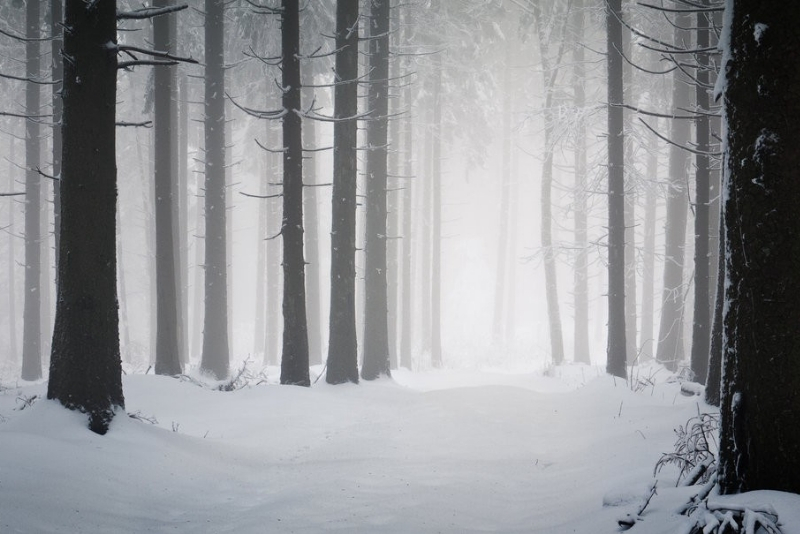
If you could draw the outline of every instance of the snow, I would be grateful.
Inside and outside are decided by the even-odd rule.
[[[275,385],[276,369],[267,369],[269,380],[230,392],[215,391],[188,380],[137,374],[124,376],[127,411],[157,420],[156,425],[119,414],[105,437],[87,431],[84,417],[52,401],[38,400],[26,408],[26,398],[45,395],[45,383],[8,386],[0,392],[0,489],[0,533],[283,532],[363,532],[376,533],[477,532],[618,533],[617,519],[636,512],[653,483],[653,466],[663,452],[673,450],[674,429],[707,407],[697,397],[681,395],[680,385],[656,367],[634,370],[635,384],[608,376],[598,367],[567,365],[542,370],[453,369],[418,372],[396,371],[393,378],[331,387],[321,380],[310,388]],[[672,533],[685,526],[686,518],[675,513],[698,489],[674,487],[678,470],[661,469],[656,494],[631,533]],[[742,496],[716,497],[755,507],[772,504],[789,534],[800,532],[800,496],[756,491]]]
[[[765,33],[768,28],[768,25],[761,23],[756,23],[754,26],[754,38],[757,44],[761,46],[762,39]]]

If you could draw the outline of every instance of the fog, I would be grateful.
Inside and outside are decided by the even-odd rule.
[[[605,79],[603,14],[601,7],[581,7],[586,22],[578,35],[568,23],[574,15],[558,3],[539,12],[523,3],[445,2],[437,11],[426,5],[398,8],[393,17],[392,49],[396,55],[390,87],[389,248],[400,253],[404,239],[412,241],[412,281],[402,288],[402,266],[388,265],[388,278],[398,295],[390,305],[390,340],[400,337],[399,295],[410,291],[413,313],[411,356],[414,369],[429,368],[429,297],[424,297],[423,232],[430,232],[430,211],[421,199],[430,180],[432,76],[441,62],[441,235],[441,325],[443,366],[456,368],[486,365],[523,369],[552,359],[544,268],[546,254],[554,254],[566,361],[574,360],[575,268],[578,250],[587,251],[590,358],[595,365],[605,362],[607,258]],[[280,250],[280,237],[274,239],[277,207],[269,203],[273,221],[262,228],[259,211],[270,201],[252,196],[280,192],[281,156],[262,149],[280,147],[280,121],[257,119],[241,109],[269,109],[277,105],[279,69],[269,58],[279,53],[279,25],[276,17],[256,13],[243,1],[227,7],[226,79],[229,325],[232,367],[244,360],[277,362],[282,330],[259,323],[258,308],[265,313],[270,301],[280,311],[279,295],[262,296],[259,284],[280,278],[280,272],[259,272],[266,249]],[[119,203],[118,239],[120,327],[123,359],[143,370],[153,363],[154,317],[153,128],[119,127],[117,143]],[[203,59],[201,10],[194,3],[178,17],[178,53],[201,61],[174,68],[182,91],[175,94],[179,117],[174,140],[186,143],[185,160],[176,164],[187,185],[173,200],[182,205],[182,290],[185,294],[185,334],[192,363],[199,358],[202,327],[203,238]],[[627,115],[629,183],[626,187],[634,203],[633,228],[636,282],[639,293],[644,263],[645,190],[658,189],[656,251],[663,250],[663,209],[667,143],[651,141],[653,136],[632,114]],[[329,1],[306,5],[301,22],[301,52],[321,56],[301,62],[302,79],[313,88],[313,103],[304,96],[304,106],[319,116],[332,116],[333,6]],[[22,334],[23,250],[22,224],[24,203],[10,196],[0,206],[9,275],[0,282],[7,305],[0,314],[2,352],[11,356],[6,365],[17,366]],[[314,177],[317,211],[318,247],[320,330],[308,334],[320,338],[319,359],[325,359],[329,310],[332,152],[325,150],[305,153],[305,182]],[[136,67],[119,73],[117,120],[134,122],[152,121],[152,68]],[[43,180],[48,203],[41,219],[50,231],[42,241],[42,250],[50,250],[42,296],[45,312],[42,342],[45,370],[54,306],[52,181]],[[629,75],[627,92],[633,104],[668,110],[670,76],[650,76],[637,71]],[[24,151],[20,120],[5,118],[3,150],[7,190],[17,191],[23,181]],[[552,155],[552,249],[543,248],[541,221],[543,162]],[[586,203],[587,243],[577,243],[574,224],[578,196]],[[587,172],[583,186],[576,185],[575,149],[579,138],[586,143]],[[332,147],[334,129],[330,122],[315,122],[314,147]],[[363,203],[366,119],[359,124],[359,202]],[[363,323],[363,252],[357,252],[357,318]],[[145,45],[151,38],[152,24],[119,35],[126,42]],[[403,236],[403,193],[412,189],[412,233]],[[656,149],[659,167],[656,175],[645,175],[647,154]],[[659,27],[646,9],[635,12],[642,29]],[[654,290],[657,324],[662,261],[656,261]],[[500,239],[506,241],[504,282],[498,280]],[[644,64],[651,60],[647,51],[634,46],[631,57]],[[2,91],[14,102],[17,93],[9,80],[0,80]],[[359,205],[358,247],[364,246],[363,206]],[[586,96],[583,106],[577,108],[573,98],[578,85]],[[412,128],[412,148],[405,147],[405,128]],[[361,88],[360,109],[366,109],[366,81]],[[575,48],[583,50],[580,72],[576,69]],[[42,134],[43,153],[50,149],[50,134]],[[509,187],[508,206],[503,206],[503,187]],[[685,246],[690,251],[693,232],[689,229]],[[545,126],[552,127],[548,147]]]

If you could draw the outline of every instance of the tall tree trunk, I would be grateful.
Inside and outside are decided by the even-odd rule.
[[[443,131],[442,108],[443,103],[442,96],[443,87],[442,80],[442,56],[444,52],[434,54],[433,61],[433,125],[431,129],[433,133],[431,187],[431,201],[432,205],[431,216],[431,271],[430,284],[431,320],[430,324],[431,332],[431,363],[433,367],[441,367],[443,363],[442,356],[441,331],[441,266],[442,258],[441,254],[442,198],[442,171],[441,171]],[[440,14],[442,10],[441,0],[433,0],[431,8],[436,14]]]
[[[176,195],[178,199],[177,226],[177,238],[178,254],[177,260],[178,270],[177,283],[179,299],[179,352],[181,364],[186,365],[189,361],[189,316],[188,297],[189,287],[188,283],[189,277],[188,253],[189,247],[188,218],[188,204],[189,200],[188,183],[188,130],[189,126],[188,113],[187,75],[180,75],[178,86],[178,94],[175,106],[177,114],[178,146],[176,151],[177,163],[177,175],[178,179]],[[174,15],[173,20],[178,20]]]
[[[205,90],[205,302],[203,342],[201,369],[219,379],[227,378],[229,370],[228,310],[226,223],[227,213],[225,170],[225,82],[224,59],[224,0],[205,0],[205,53],[206,57]]]
[[[502,86],[503,93],[502,116],[502,156],[500,181],[501,196],[498,214],[500,218],[497,239],[497,256],[495,272],[493,332],[493,342],[501,348],[506,347],[505,328],[507,307],[506,302],[509,298],[511,293],[507,286],[507,282],[509,247],[509,241],[511,178],[511,112],[513,96],[511,85],[511,44],[506,40],[505,47],[505,63],[502,67],[503,71]]]
[[[51,59],[51,79],[58,82],[53,85],[51,94],[53,113],[52,146],[52,173],[53,177],[59,177],[61,172],[61,157],[62,147],[61,130],[62,102],[61,93],[63,86],[63,62],[61,56],[61,49],[63,45],[63,0],[50,0]],[[59,180],[55,180],[53,184],[54,200],[54,209],[55,263],[57,271],[59,248],[60,218],[60,189],[61,185]]]
[[[623,79],[621,50],[622,50],[621,0],[608,0],[606,12],[607,34],[608,101],[608,221],[608,323],[607,372],[618,377],[626,377],[625,279],[624,160],[623,108],[619,105],[623,103]]]
[[[413,214],[414,187],[417,182],[412,178],[413,172],[413,124],[411,118],[407,117],[403,122],[404,127],[403,158],[403,195],[402,204],[403,208],[402,223],[402,259],[401,330],[399,350],[400,356],[400,366],[410,370],[413,364],[412,357],[413,348],[412,343],[413,324],[412,322],[414,289],[412,267],[414,245],[413,228],[412,224]],[[411,105],[411,91],[407,88],[404,92],[404,102],[407,107]],[[408,23],[409,16],[403,18]]]
[[[723,326],[725,298],[725,267],[724,220],[720,214],[720,224],[719,233],[717,263],[714,267],[717,273],[716,280],[716,290],[714,310],[710,342],[708,371],[705,392],[705,401],[712,406],[720,406],[723,357]]]
[[[646,176],[648,181],[646,190],[643,249],[643,268],[641,298],[641,316],[639,358],[639,363],[652,360],[654,356],[653,348],[654,332],[655,259],[656,220],[657,200],[658,148],[658,139],[651,135],[649,141]]]
[[[724,188],[724,214],[726,253],[725,311],[723,342],[724,363],[718,481],[722,494],[768,489],[800,494],[800,358],[799,333],[800,313],[800,221],[797,210],[800,182],[797,178],[800,161],[799,103],[800,71],[786,67],[800,61],[800,40],[797,33],[800,5],[795,2],[766,2],[755,0],[736,0],[727,3],[725,27],[730,37],[722,68],[728,78],[723,101],[727,125]]]
[[[255,244],[257,253],[255,282],[254,339],[253,353],[256,357],[261,356],[264,364],[268,363],[266,356],[266,340],[268,336],[266,314],[267,301],[266,296],[267,286],[267,240],[269,229],[267,223],[269,199],[265,198],[258,202],[258,223],[256,235],[257,240]],[[259,195],[267,198],[268,188],[267,169],[270,163],[270,153],[265,151],[264,156],[260,161],[264,168],[260,174],[264,177],[260,180]],[[269,121],[267,121],[267,131],[269,131]]]
[[[635,163],[635,146],[632,138],[628,137],[624,152],[625,170],[625,286],[626,344],[626,361],[628,365],[633,365],[638,357],[637,330],[637,293],[636,289],[637,259],[636,232],[636,208],[638,193],[638,178]],[[623,61],[623,94],[631,94],[634,86],[634,71],[632,65],[627,61]],[[622,34],[623,38],[623,48],[625,56],[633,61],[634,53],[630,32],[626,29]],[[631,123],[629,110],[623,109],[624,129],[629,128]],[[623,11],[623,18],[633,3],[632,0],[624,0]]]
[[[115,145],[115,123],[117,55],[108,45],[116,43],[116,7],[114,2],[100,2],[89,6],[82,0],[67,0],[65,16],[64,53],[75,61],[65,62],[63,119],[62,204],[58,298],[47,397],[59,400],[64,406],[88,414],[90,430],[104,435],[116,411],[124,409],[119,345],[116,276],[116,235],[115,215],[117,195]]]
[[[16,301],[16,250],[15,241],[17,237],[15,234],[15,221],[13,205],[10,205],[8,213],[8,223],[7,227],[8,247],[8,274],[7,278],[9,290],[8,299],[8,310],[7,310],[9,325],[9,355],[12,362],[17,363],[19,357],[18,353]],[[16,160],[16,140],[14,136],[9,136],[8,180],[7,185],[8,191],[13,191],[16,185],[15,180],[17,172],[14,163]]]
[[[322,363],[322,343],[320,278],[319,221],[318,214],[317,159],[313,150],[316,146],[316,123],[312,118],[303,122],[303,135],[306,152],[304,168],[304,189],[303,193],[306,267],[306,297],[309,351],[309,364],[316,365]],[[313,101],[313,90],[309,89],[303,91],[309,104]]]
[[[299,54],[299,5],[297,0],[283,0],[281,11],[282,58],[281,62],[283,95],[282,102],[285,113],[283,117],[283,222],[281,230],[283,246],[283,270],[284,278],[283,315],[284,321],[280,384],[310,386],[308,334],[307,327],[305,280],[305,262],[303,250],[303,163],[301,112],[301,84]]]
[[[358,381],[356,320],[355,315],[356,188],[357,172],[356,146],[357,142],[357,90],[358,64],[358,0],[337,0],[336,21],[336,58],[335,73],[339,81],[334,90],[334,112],[337,120],[334,124],[334,159],[332,203],[331,260],[331,288],[329,326],[329,343],[326,380],[329,384]]]
[[[688,153],[679,146],[671,145],[669,155],[669,177],[667,199],[667,212],[663,298],[657,352],[657,360],[672,371],[677,370],[678,363],[684,359],[684,337],[683,333],[684,301],[684,287],[683,278],[688,201],[688,172],[689,158]],[[691,103],[691,89],[686,79],[675,71],[673,86],[673,109],[687,109]],[[687,120],[672,119],[670,139],[678,145],[687,145],[690,134],[690,124]],[[683,29],[692,25],[691,16],[683,14],[676,17],[674,39],[677,46],[690,41],[687,31]]]
[[[154,77],[154,151],[156,250],[157,330],[155,373],[165,375],[176,375],[182,373],[179,349],[178,288],[176,276],[176,247],[180,245],[175,240],[174,204],[178,201],[174,194],[174,183],[177,177],[173,175],[174,146],[176,142],[174,125],[173,96],[175,81],[175,67],[162,67],[155,68]],[[154,49],[171,51],[170,16],[163,15],[153,19]],[[170,6],[170,0],[157,0],[153,5],[157,8]]]
[[[575,160],[574,225],[575,240],[577,251],[574,269],[574,306],[575,310],[574,329],[574,362],[590,364],[589,331],[588,259],[587,190],[587,162],[586,121],[582,118],[586,104],[585,89],[585,60],[584,47],[578,43],[572,50],[574,104],[579,114],[574,156]],[[583,0],[576,0],[573,5],[571,34],[576,41],[584,35],[585,17]]]
[[[543,72],[543,85],[545,100],[543,108],[544,130],[544,158],[542,162],[541,205],[541,237],[545,271],[545,285],[551,352],[551,356],[556,366],[564,361],[563,337],[558,290],[555,249],[553,243],[552,212],[553,159],[554,145],[553,132],[555,125],[552,111],[554,91],[564,47],[563,41],[559,46],[557,57],[551,66],[549,55],[549,42],[547,38],[546,21],[544,16],[537,6],[538,13],[536,16],[538,24],[537,32]]]
[[[26,120],[26,129],[25,222],[25,280],[23,332],[23,351],[21,377],[24,380],[39,380],[42,376],[41,337],[41,256],[42,238],[40,213],[41,207],[41,179],[37,170],[40,165],[40,123],[36,120]],[[26,73],[29,78],[38,80],[41,76],[40,61],[39,27],[40,23],[40,0],[31,0],[26,3],[26,50]],[[26,114],[33,116],[40,114],[40,85],[30,82],[26,86],[25,104]]]
[[[691,369],[697,382],[704,384],[708,373],[711,323],[710,302],[710,271],[709,254],[710,232],[710,174],[708,153],[710,144],[710,121],[708,116],[710,105],[709,92],[709,57],[701,52],[697,56],[698,68],[695,89],[697,108],[700,115],[695,122],[696,133],[695,137],[698,153],[695,158],[695,219],[694,228],[695,240],[694,261],[695,265],[694,288],[694,306],[691,357]],[[709,22],[707,13],[697,13],[697,48],[702,49],[709,47]]]
[[[388,336],[387,239],[387,187],[389,56],[390,5],[389,0],[371,0],[369,32],[369,64],[368,109],[372,113],[367,123],[367,144],[369,148],[366,170],[367,192],[366,208],[365,273],[365,309],[364,354],[361,377],[366,380],[373,380],[382,375],[390,376],[390,360]]]

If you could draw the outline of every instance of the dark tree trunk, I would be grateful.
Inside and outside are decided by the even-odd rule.
[[[712,406],[720,406],[723,353],[723,325],[725,294],[725,258],[724,235],[724,222],[721,214],[720,219],[717,262],[715,269],[717,273],[716,282],[716,290],[712,328],[710,341],[709,360],[709,366],[705,391],[705,401]]]
[[[681,146],[687,145],[690,137],[690,124],[687,120],[672,119],[670,138],[676,145],[670,145],[665,246],[664,282],[657,354],[657,360],[672,371],[676,371],[679,363],[684,359],[684,288],[683,276],[685,252],[685,240],[688,205],[688,192],[689,154]],[[691,88],[686,78],[675,71],[673,85],[673,109],[688,109],[691,103]],[[678,47],[691,41],[686,30],[692,24],[691,15],[682,14],[676,17],[674,41]]]
[[[206,57],[205,88],[205,301],[203,345],[201,369],[219,379],[227,378],[229,370],[229,361],[226,230],[225,131],[224,15],[225,0],[205,0],[205,53]]]
[[[361,373],[362,379],[373,380],[382,375],[390,376],[390,358],[388,340],[387,235],[387,187],[389,55],[389,39],[390,5],[389,0],[371,0],[370,19],[368,108],[371,113],[367,123],[367,144],[369,148],[366,170],[367,190],[366,208],[365,273],[365,303],[364,358]]]
[[[175,212],[173,206],[177,201],[174,195],[174,182],[177,177],[173,175],[173,148],[176,143],[172,99],[175,82],[175,67],[156,67],[154,73],[154,148],[156,255],[157,329],[155,373],[165,375],[176,375],[182,373],[179,348],[178,299],[176,273],[176,246],[173,216]],[[153,21],[153,47],[160,51],[171,51],[170,16],[156,16]],[[154,7],[165,7],[171,4],[169,0],[156,0]]]
[[[697,57],[698,67],[695,89],[697,109],[700,114],[695,122],[695,137],[698,153],[695,157],[695,207],[694,236],[695,240],[694,261],[695,265],[694,282],[694,305],[691,356],[691,368],[695,381],[705,384],[708,373],[711,323],[710,302],[710,264],[709,260],[710,226],[710,180],[709,157],[705,153],[709,151],[710,139],[710,120],[708,116],[710,105],[709,92],[709,57],[701,52]],[[709,22],[707,13],[697,13],[697,49],[703,49],[709,47]],[[709,3],[705,0],[703,4]]]
[[[574,330],[574,362],[590,364],[589,334],[588,252],[587,193],[586,189],[587,177],[587,169],[586,122],[580,117],[575,144],[575,153],[574,232],[577,251],[574,269],[574,305],[575,309]],[[585,60],[584,47],[578,43],[572,51],[573,69],[574,104],[581,116],[586,105],[585,88]],[[584,35],[585,18],[583,0],[577,0],[573,6],[571,35],[577,40]]]
[[[283,316],[284,322],[280,384],[310,386],[305,281],[305,263],[303,249],[303,157],[301,115],[301,93],[299,51],[299,5],[297,0],[282,0],[281,16],[282,58],[281,62],[283,95],[282,102],[285,113],[283,117],[283,221],[282,226],[284,290],[283,297]]]
[[[621,0],[609,0],[606,14],[607,32],[608,96],[608,221],[608,327],[607,372],[618,377],[626,377],[625,278],[624,161],[624,142],[623,119],[623,79],[622,56]]]
[[[358,383],[357,344],[355,309],[355,238],[357,161],[356,156],[357,106],[358,48],[358,0],[337,0],[336,23],[336,59],[335,72],[339,81],[334,90],[334,111],[337,121],[334,125],[334,170],[332,198],[331,263],[331,295],[329,323],[329,342],[326,381],[331,384],[349,382]]]
[[[723,202],[726,246],[726,309],[723,340],[724,367],[721,411],[719,481],[722,494],[758,490],[775,490],[800,494],[800,344],[797,337],[800,320],[800,221],[796,204],[800,194],[800,131],[796,128],[800,120],[800,70],[786,67],[800,62],[800,37],[797,31],[800,3],[736,0],[727,4],[734,9],[726,14],[730,38],[729,57],[723,68],[727,75],[724,105],[728,128]]]
[[[26,120],[25,179],[25,277],[23,343],[21,378],[25,380],[37,380],[42,377],[41,338],[41,307],[42,303],[41,266],[42,233],[41,228],[41,178],[36,169],[40,166],[40,122],[36,120]],[[41,78],[40,65],[40,44],[37,40],[40,36],[40,0],[28,0],[26,8],[26,38],[32,40],[26,42],[26,73],[29,78],[36,79]],[[29,82],[26,87],[25,102],[26,115],[40,115],[40,85]]]
[[[116,7],[114,2],[100,2],[90,7],[82,0],[66,0],[65,16],[64,53],[75,61],[65,62],[64,83],[61,229],[58,296],[47,398],[59,400],[64,406],[89,414],[89,429],[101,434],[105,433],[116,411],[124,408],[121,374],[116,279],[116,202],[115,119],[117,62],[115,50],[109,50],[108,43],[116,43]]]

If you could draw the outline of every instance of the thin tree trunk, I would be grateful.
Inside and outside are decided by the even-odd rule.
[[[205,85],[205,294],[204,329],[201,369],[219,379],[227,378],[229,371],[228,308],[226,224],[227,213],[225,170],[225,83],[224,60],[224,0],[205,0],[205,46],[206,62]]]
[[[25,279],[23,341],[23,351],[21,376],[23,380],[37,380],[42,377],[41,338],[41,232],[40,220],[41,198],[41,179],[36,169],[40,166],[40,122],[35,120],[29,120],[25,122],[26,138],[25,213]],[[33,79],[40,79],[40,48],[39,44],[40,2],[36,0],[27,2],[26,13],[26,37],[31,40],[26,42],[26,75]],[[26,115],[40,115],[40,85],[28,82],[26,89],[25,103]]]
[[[306,296],[309,354],[309,364],[317,365],[322,363],[322,334],[321,323],[320,266],[318,205],[317,168],[318,164],[314,151],[307,151],[316,147],[316,124],[314,120],[307,120],[302,123],[305,153],[304,176],[304,186],[303,194],[306,267]],[[308,89],[307,99],[309,106],[313,99],[313,90]]]
[[[7,310],[9,325],[9,356],[12,362],[16,363],[19,357],[18,352],[16,302],[16,251],[15,241],[17,237],[15,234],[15,226],[14,207],[12,203],[9,207],[8,216],[7,234],[8,238],[8,276],[7,276],[9,292],[8,297],[8,310]],[[8,191],[16,190],[15,177],[17,173],[14,164],[16,160],[16,141],[14,136],[9,136],[8,181]]]
[[[507,307],[506,303],[512,292],[508,290],[507,282],[509,247],[509,240],[511,180],[511,112],[513,96],[511,85],[511,44],[507,41],[505,47],[505,65],[503,65],[503,79],[502,86],[503,92],[502,123],[502,157],[500,181],[501,196],[498,214],[500,219],[497,241],[497,251],[495,272],[493,334],[493,342],[503,348],[508,341],[505,337],[505,324],[508,319],[506,315]]]
[[[177,137],[176,163],[177,189],[175,195],[178,201],[176,217],[177,249],[177,274],[176,279],[178,295],[179,323],[179,354],[182,367],[189,362],[189,332],[188,283],[189,277],[188,254],[189,243],[188,224],[188,203],[189,199],[188,186],[188,103],[186,75],[180,75],[178,82],[178,88],[174,105],[176,111]],[[177,39],[177,33],[173,31],[173,39]],[[173,22],[178,18],[173,16]]]
[[[711,327],[710,298],[710,265],[709,260],[710,226],[709,210],[710,194],[710,179],[709,158],[705,153],[709,151],[710,139],[710,121],[708,116],[703,114],[709,112],[710,104],[708,84],[710,80],[708,60],[708,56],[702,53],[697,56],[698,67],[695,91],[698,110],[700,115],[695,122],[696,133],[695,140],[699,154],[695,158],[695,194],[696,198],[695,211],[695,242],[694,261],[695,265],[694,288],[694,306],[691,357],[691,369],[697,382],[705,384],[708,372]],[[709,21],[706,13],[697,13],[697,47],[703,49],[709,47]]]
[[[608,331],[607,362],[607,373],[623,378],[627,376],[626,361],[625,269],[624,168],[624,139],[623,108],[618,105],[624,103],[623,86],[622,57],[620,52],[622,49],[621,0],[608,0],[606,12],[607,35],[608,95],[608,204]]]
[[[403,166],[403,195],[402,204],[403,208],[402,225],[402,282],[401,307],[402,311],[400,343],[399,351],[400,355],[400,366],[410,370],[413,364],[412,359],[413,348],[412,343],[413,326],[412,321],[414,286],[411,281],[415,279],[412,272],[414,241],[412,221],[413,217],[414,186],[417,182],[412,178],[413,172],[413,126],[411,118],[407,117],[404,121]],[[411,99],[410,89],[405,89],[404,96],[405,105],[410,107]],[[410,17],[405,16],[406,24]]]
[[[268,363],[266,359],[265,344],[268,334],[267,330],[266,311],[267,304],[266,297],[266,286],[267,278],[266,255],[267,240],[269,229],[267,225],[268,198],[259,200],[258,207],[258,222],[255,246],[257,251],[255,283],[254,342],[253,350],[256,357],[261,356],[264,363]],[[268,196],[268,184],[266,167],[270,164],[270,153],[265,151],[264,156],[260,161],[265,168],[261,174],[264,177],[260,180],[259,195],[263,197]]]
[[[654,325],[655,267],[656,216],[657,204],[658,144],[658,139],[651,135],[649,143],[646,175],[649,182],[646,189],[643,250],[643,268],[641,298],[641,314],[639,362],[652,360],[654,356],[653,348],[654,334],[653,329]]]
[[[662,307],[657,354],[657,360],[672,371],[676,371],[679,363],[684,359],[684,337],[683,333],[684,301],[684,287],[683,278],[688,201],[688,175],[689,157],[687,152],[678,146],[671,145],[669,156],[669,184],[667,198],[667,211],[664,278]],[[673,109],[688,109],[691,103],[690,87],[682,76],[676,73],[673,82]],[[690,123],[685,120],[672,120],[670,139],[678,145],[687,145],[690,135]],[[676,19],[674,34],[674,41],[679,44],[689,41],[686,31],[681,29],[691,26],[691,17],[687,15],[679,15]]]
[[[432,157],[431,190],[431,264],[430,283],[431,321],[430,325],[431,333],[430,341],[431,345],[431,363],[433,367],[441,367],[443,363],[442,354],[441,331],[441,269],[442,257],[441,253],[442,199],[442,172],[441,168],[443,132],[442,109],[442,57],[443,51],[434,55],[433,64],[434,73],[433,102],[433,144],[431,152]],[[435,5],[436,11],[441,11],[440,0]]]
[[[572,49],[574,104],[580,115],[575,143],[574,233],[577,251],[574,270],[574,306],[575,310],[574,329],[574,362],[590,364],[589,331],[588,264],[588,252],[587,195],[587,167],[586,122],[583,115],[586,104],[585,89],[585,60],[584,47],[579,43]],[[584,35],[585,17],[583,0],[576,0],[573,7],[572,28],[571,36],[575,39],[579,39]]]
[[[367,192],[366,208],[365,273],[365,309],[364,356],[361,377],[366,380],[373,380],[382,375],[390,376],[390,362],[388,330],[387,225],[387,188],[389,56],[390,5],[388,0],[371,0],[370,18],[368,107],[372,116],[367,123],[367,144],[369,148],[366,170]]]
[[[334,139],[331,250],[331,288],[329,326],[329,342],[326,381],[330,384],[358,381],[357,343],[355,302],[356,200],[357,162],[356,156],[357,126],[355,118],[357,114],[358,42],[358,0],[337,0],[336,17],[336,58],[335,73],[340,81],[334,89],[334,113],[337,119],[334,125]]]
[[[282,100],[283,108],[286,112],[283,118],[283,221],[282,228],[284,289],[283,300],[283,315],[284,321],[280,384],[310,386],[308,334],[307,327],[305,280],[305,261],[303,251],[303,163],[301,109],[301,84],[299,56],[299,6],[297,0],[283,0],[281,11],[282,58],[281,62],[283,95]]]
[[[63,62],[60,55],[63,44],[63,0],[50,0],[51,59],[51,78],[54,82],[63,80]],[[52,173],[53,177],[59,177],[61,173],[62,142],[61,133],[62,102],[61,93],[63,83],[59,82],[53,85],[51,96],[53,112],[52,147]],[[57,272],[59,248],[60,220],[60,191],[61,183],[56,179],[53,183],[54,209],[55,262]]]
[[[175,137],[172,99],[175,85],[175,67],[161,67],[154,69],[154,146],[156,253],[157,317],[157,332],[155,373],[165,375],[176,375],[181,373],[179,346],[179,319],[176,271],[176,237],[174,216],[175,208],[173,162]],[[153,19],[153,30],[154,46],[156,50],[170,50],[170,21],[168,16],[160,16]],[[169,0],[159,0],[154,3],[155,8],[170,6]]]

